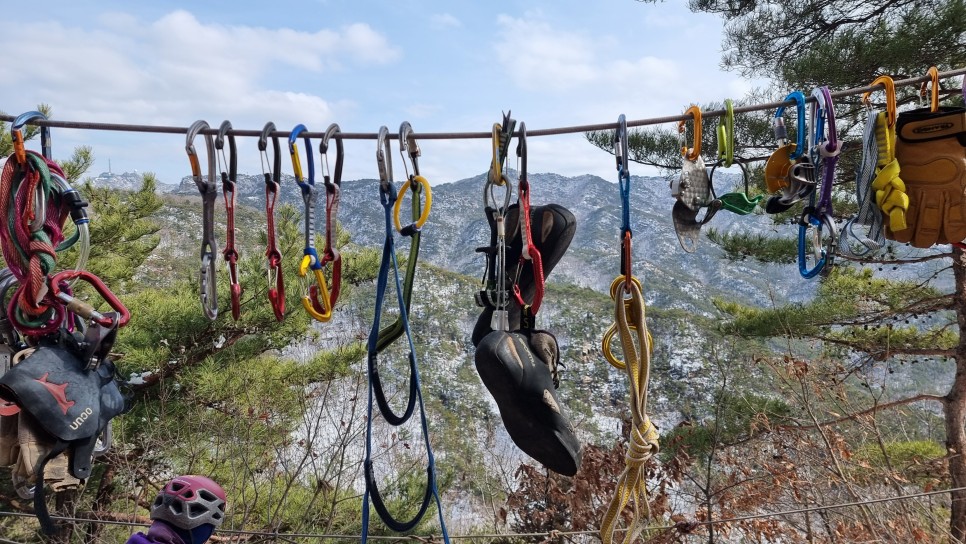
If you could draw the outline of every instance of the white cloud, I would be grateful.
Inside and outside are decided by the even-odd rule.
[[[440,14],[433,14],[430,18],[431,25],[435,28],[459,28],[463,26],[461,21],[450,13],[442,13]]]
[[[515,83],[526,90],[552,92],[571,89],[592,81],[597,77],[598,69],[595,65],[592,40],[581,34],[554,29],[548,23],[515,18],[500,14],[497,21],[502,39],[498,40],[495,48],[498,59]]]

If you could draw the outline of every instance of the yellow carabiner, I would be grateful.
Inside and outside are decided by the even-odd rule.
[[[492,129],[492,154],[493,152],[492,165],[490,175],[490,182],[498,186],[503,186],[507,179],[503,176],[502,165],[499,160],[500,142],[500,135],[502,131],[502,125],[498,123],[494,123]]]
[[[396,228],[398,232],[403,233],[400,216],[401,205],[405,191],[411,188],[414,194],[412,198],[418,198],[418,196],[415,184],[419,184],[421,190],[425,195],[425,206],[422,207],[422,211],[420,217],[411,225],[418,229],[422,228],[428,218],[432,202],[432,196],[431,187],[426,178],[416,175],[409,178],[400,189],[394,205],[394,211],[393,215]]]
[[[889,129],[894,127],[897,119],[897,107],[895,85],[893,79],[889,76],[885,75],[877,78],[871,83],[871,86],[882,84],[886,95],[886,111]],[[870,97],[873,91],[869,91],[862,95],[862,101],[866,106],[870,106]]]
[[[697,160],[701,153],[702,127],[702,116],[700,108],[696,105],[692,105],[686,110],[685,115],[690,114],[693,118],[694,122],[693,141],[693,147],[689,150],[686,144],[682,146],[682,155],[691,161]],[[686,120],[679,121],[678,128],[679,133],[683,135],[685,132]]]
[[[936,66],[930,66],[927,72],[927,76],[930,77],[931,84],[930,111],[934,112],[938,111],[939,105],[939,74]],[[923,82],[920,89],[920,97],[924,99],[927,95],[928,82]]]
[[[313,270],[317,286],[309,286],[309,292],[302,297],[302,303],[307,313],[316,320],[322,322],[326,322],[330,320],[333,314],[328,287],[323,272],[322,268],[313,268]],[[306,277],[308,271],[313,264],[313,259],[310,255],[305,255],[300,263],[299,272],[300,277]]]
[[[604,334],[602,340],[602,349],[605,359],[614,367],[622,370],[626,367],[626,363],[614,354],[611,347],[613,338],[618,332],[618,325],[615,321],[607,330]],[[626,277],[622,275],[616,277],[612,283],[610,289],[611,298],[617,302],[618,297],[624,297],[625,289],[620,289],[624,284]],[[640,280],[632,275],[631,280],[639,289],[642,289]],[[647,331],[648,346],[653,346],[651,334]],[[630,325],[630,330],[637,330],[639,326],[647,326],[644,324]],[[623,300],[626,306],[632,302],[628,299]]]

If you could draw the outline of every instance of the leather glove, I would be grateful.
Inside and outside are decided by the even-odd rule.
[[[948,244],[966,239],[966,156],[966,109],[960,108],[944,107],[935,112],[919,109],[901,113],[897,122],[896,158],[899,163],[909,200],[905,229],[893,231],[890,225],[886,225],[886,237],[901,242],[909,242],[915,247],[926,248],[936,244]]]
[[[35,419],[27,412],[21,411],[19,416],[18,433],[18,439],[20,450],[20,461],[15,469],[24,480],[36,484],[35,476],[36,468],[41,461],[54,446],[54,439],[40,429]],[[68,460],[68,453],[65,451],[51,459],[44,468],[44,480],[55,493],[60,491],[79,487],[82,481],[70,474]]]

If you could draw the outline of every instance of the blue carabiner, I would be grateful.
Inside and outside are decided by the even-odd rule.
[[[833,219],[826,213],[821,213],[817,216],[818,211],[813,204],[805,208],[799,221],[798,254],[799,272],[804,279],[811,279],[818,275],[827,276],[831,270],[830,262],[835,253],[838,236]],[[816,229],[813,236],[813,251],[817,259],[813,268],[809,269],[807,263],[806,241],[807,233],[810,228]],[[821,241],[822,233],[827,230],[829,235],[828,240],[823,246]]]
[[[800,91],[793,91],[787,95],[784,101],[793,100],[796,102],[797,115],[797,123],[796,146],[795,150],[789,154],[789,159],[794,160],[800,158],[806,150],[806,117],[805,104],[806,100],[804,94]],[[781,105],[776,111],[773,124],[776,139],[783,142],[787,136],[784,124],[784,119],[785,105]]]

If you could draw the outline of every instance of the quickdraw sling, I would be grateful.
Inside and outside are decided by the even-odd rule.
[[[409,310],[405,298],[395,250],[392,211],[402,197],[405,186],[396,194],[391,177],[391,160],[388,141],[388,129],[384,126],[380,128],[377,146],[377,160],[380,172],[380,182],[379,193],[385,216],[385,239],[380,267],[377,279],[374,318],[368,341],[368,396],[364,472],[366,487],[363,498],[362,543],[366,543],[368,536],[370,498],[373,507],[382,520],[391,530],[402,533],[412,530],[423,518],[431,501],[435,500],[444,542],[449,543],[436,481],[435,460],[429,439],[428,427],[421,390],[415,349],[408,317]],[[421,427],[428,459],[426,490],[418,512],[412,519],[405,521],[397,520],[389,511],[377,486],[372,458],[372,425],[374,396],[380,412],[390,425],[398,426],[410,420],[418,401]],[[380,320],[391,267],[394,279],[401,331],[406,337],[409,348],[410,385],[407,408],[402,416],[397,416],[388,405],[379,376],[377,363],[381,333]],[[400,230],[405,235],[412,235],[418,232],[423,223],[417,222]],[[427,201],[421,222],[425,222],[431,205],[427,184]],[[409,125],[405,122],[400,134],[411,134],[411,130],[403,131]]]
[[[199,290],[200,300],[204,314],[210,320],[216,319],[218,314],[215,255],[218,251],[218,246],[214,231],[214,207],[217,196],[216,165],[216,157],[213,138],[210,134],[203,134],[207,151],[208,169],[207,181],[203,176],[194,142],[195,137],[202,131],[210,128],[206,121],[200,120],[193,123],[188,129],[185,148],[189,158],[193,179],[202,197],[203,207],[203,228],[201,246],[201,264],[199,276]]]
[[[281,167],[281,150],[278,136],[272,137],[273,149],[273,159],[270,163],[268,156],[268,136],[277,130],[273,122],[267,122],[263,129],[258,140],[258,146],[265,184],[267,229],[267,246],[265,251],[267,270],[268,289],[267,294],[275,316],[278,321],[283,320],[285,312],[285,288],[281,254],[277,247],[274,209],[276,204],[280,185]]]

